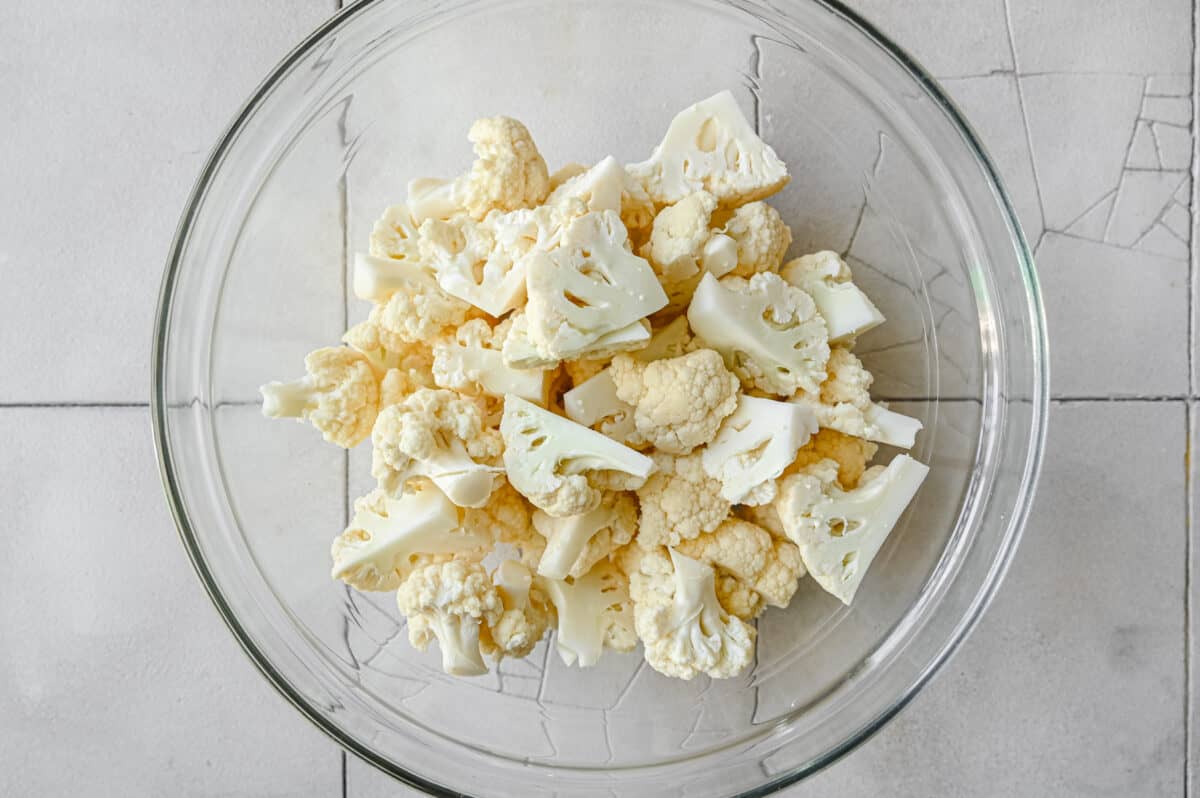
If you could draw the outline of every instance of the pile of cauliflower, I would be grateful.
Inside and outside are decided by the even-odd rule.
[[[858,335],[884,321],[836,253],[822,252],[783,262],[793,236],[777,211],[762,201],[789,182],[786,166],[755,132],[727,91],[680,112],[648,160],[624,166],[610,156],[591,167],[571,165],[551,174],[525,126],[507,117],[480,119],[469,130],[476,157],[469,171],[454,179],[421,178],[410,182],[407,203],[387,209],[354,266],[354,294],[373,304],[368,317],[345,333],[344,346],[319,349],[306,357],[307,377],[262,387],[264,414],[308,420],[330,443],[349,448],[371,439],[376,490],[356,500],[352,520],[332,544],[333,576],[361,591],[394,591],[414,647],[437,641],[446,673],[483,675],[487,658],[525,657],[552,629],[563,662],[592,667],[606,649],[628,652],[641,641],[647,663],[668,677],[735,677],[753,663],[757,617],[768,607],[787,607],[805,574],[848,605],[875,555],[928,472],[907,454],[871,467],[879,443],[909,449],[922,425],[871,400],[871,376],[851,350]]]

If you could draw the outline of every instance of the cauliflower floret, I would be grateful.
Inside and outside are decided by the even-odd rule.
[[[730,614],[744,621],[750,622],[760,616],[767,606],[763,597],[738,578],[716,569],[716,594],[723,609]]]
[[[413,393],[424,388],[432,388],[435,384],[429,372],[423,369],[407,369],[395,368],[387,371],[380,382],[380,409],[400,403]]]
[[[637,452],[614,441],[601,434],[509,394],[506,399],[500,430],[504,440],[504,462],[511,484],[537,507],[552,516],[561,517],[581,514],[596,508],[600,504],[601,490],[596,483],[602,481],[606,488],[614,483],[603,472],[614,471],[627,475],[619,489],[627,489],[625,485],[640,486],[653,470],[653,461]]]
[[[710,218],[717,206],[716,198],[705,192],[697,192],[662,210],[654,219],[648,241],[640,248],[639,254],[651,264],[670,300],[669,307],[680,308],[687,304],[699,281],[702,269],[701,264],[706,245],[713,234],[709,227]]]
[[[391,260],[408,261],[415,265],[421,263],[417,243],[417,230],[419,226],[407,205],[400,204],[388,207],[375,224],[370,235],[369,251],[372,256]]]
[[[874,443],[847,435],[832,429],[820,429],[797,453],[795,461],[786,469],[785,474],[795,473],[811,465],[827,459],[836,462],[838,466],[838,482],[845,489],[852,489],[858,484],[870,461],[874,456],[878,448]]]
[[[490,543],[489,534],[460,527],[458,511],[439,489],[426,485],[398,498],[392,498],[379,489],[354,501],[355,513],[345,531],[335,539],[331,548],[334,578],[363,591],[395,590],[414,567],[437,559],[443,555],[482,558]]]
[[[781,520],[773,503],[759,505],[742,505],[736,508],[735,512],[737,516],[754,524],[764,529],[776,538],[784,540],[788,539]]]
[[[589,171],[589,166],[575,162],[571,162],[564,165],[549,175],[549,186],[551,193],[547,200],[548,203],[553,201],[554,192],[569,181]]]
[[[694,338],[691,334],[686,316],[680,316],[664,326],[654,331],[650,342],[642,349],[637,351],[634,356],[642,361],[648,362],[681,356],[698,349]]]
[[[712,350],[698,350],[678,357],[645,363],[627,355],[614,356],[610,370],[618,398],[634,407],[634,421],[638,434],[661,451],[671,454],[684,454],[712,440],[724,419],[733,413],[737,407],[738,379],[725,368],[720,354]]]
[[[432,353],[426,342],[399,342],[382,333],[378,325],[368,319],[349,328],[343,336],[342,341],[365,356],[381,380],[390,370],[397,369],[407,372],[419,372],[421,377],[413,377],[416,381],[432,385]],[[385,338],[389,344],[400,344],[393,349],[385,344]]]
[[[530,510],[526,502],[508,482],[502,482],[493,492],[487,504],[481,508],[468,508],[462,512],[462,528],[466,533],[480,536],[499,544],[516,548],[522,563],[532,569],[536,568],[545,548],[545,539],[535,531],[531,521]]]
[[[396,291],[382,304],[374,306],[367,320],[377,327],[380,341],[388,349],[401,350],[414,343],[425,343],[447,335],[452,335],[455,329],[477,315],[471,305],[442,291],[436,284],[409,283],[406,290]]]
[[[532,518],[534,527],[546,540],[546,548],[537,568],[538,574],[553,579],[564,579],[568,576],[579,578],[588,573],[595,564],[632,540],[637,528],[637,505],[628,493],[615,493],[603,497],[599,506],[588,513],[564,518],[555,518],[539,510],[534,512]]]
[[[310,352],[305,359],[306,377],[290,382],[271,382],[259,388],[263,398],[262,413],[269,418],[294,418],[308,421],[321,432],[326,441],[348,449],[354,447],[368,436],[377,416],[380,396],[376,373],[365,355],[349,347],[327,347]]]
[[[373,446],[372,475],[378,479],[380,487],[393,495],[399,495],[413,479],[427,478],[444,491],[455,504],[465,507],[481,507],[486,504],[501,469],[497,465],[503,446],[500,436],[495,430],[483,428],[481,412],[477,404],[450,391],[421,388],[399,404],[390,406],[380,413],[372,433]]]
[[[721,605],[716,593],[716,574],[712,567],[681,554],[674,549],[639,550],[636,569],[630,574],[630,590],[634,605],[635,628],[644,645],[646,661],[656,670],[665,675],[688,680],[704,672],[713,678],[730,678],[743,672],[753,661],[756,630],[737,617],[730,615]]]
[[[470,320],[456,331],[455,340],[440,341],[433,344],[433,378],[438,386],[474,396],[485,394],[495,398],[511,393],[543,405],[546,400],[546,371],[541,369],[516,369],[505,364],[501,350],[512,325],[511,320],[505,320],[494,329],[483,319]]]
[[[398,610],[406,617],[410,643],[423,652],[435,637],[441,649],[443,669],[446,673],[459,676],[476,676],[488,672],[481,653],[481,629],[497,624],[504,609],[502,601],[485,568],[477,562],[454,560],[449,562],[426,565],[416,570],[404,581],[397,593]]]
[[[627,170],[642,183],[650,197],[660,205],[673,203],[697,191],[704,190],[714,195],[723,207],[735,207],[767,197],[781,189],[789,180],[786,166],[770,146],[759,138],[729,91],[723,91],[680,112],[672,121],[664,138],[646,162],[628,165]]]
[[[651,455],[657,470],[637,492],[641,511],[637,543],[644,548],[677,545],[679,542],[716,529],[730,514],[731,504],[721,496],[721,482],[708,476],[703,467],[700,453],[679,457],[656,453]]]
[[[608,437],[635,448],[644,447],[648,442],[637,430],[634,420],[634,407],[619,398],[611,370],[606,368],[565,393],[562,397],[564,412],[574,422],[596,429]]]
[[[778,272],[792,240],[791,230],[774,208],[762,202],[754,202],[738,208],[724,226],[722,232],[734,240],[737,246],[737,264],[731,273],[747,278],[758,272]]]
[[[727,277],[719,281],[707,274],[702,280],[687,314],[691,327],[706,345],[722,353],[728,366],[747,385],[779,396],[791,396],[799,390],[815,393],[826,378],[826,366],[830,353],[824,324],[811,297],[801,290],[789,285],[774,273],[758,273],[748,280],[738,277]]]
[[[811,296],[826,324],[830,341],[837,342],[849,340],[884,322],[884,317],[867,296],[852,281],[852,274],[847,264],[834,252],[823,251],[790,261],[781,270],[782,278],[790,284],[802,289]]]
[[[820,586],[846,604],[850,604],[868,568],[894,526],[928,474],[929,468],[905,455],[897,455],[886,468],[879,466],[869,469],[854,490],[844,491],[836,485],[837,465],[833,460],[824,460],[782,480],[777,509],[789,538],[797,544],[805,566]]]
[[[628,577],[611,562],[601,560],[583,577],[568,581],[538,577],[536,583],[543,589],[555,608],[557,631],[557,651],[565,664],[591,668],[598,662],[604,648],[620,651],[632,651],[637,645],[637,635],[634,628],[632,603],[630,598]]]
[[[573,387],[577,387],[603,371],[610,364],[610,359],[583,359],[566,361],[563,365]]]
[[[724,522],[713,532],[682,542],[675,548],[680,553],[719,568],[744,582],[764,599],[769,606],[787,607],[798,586],[798,581],[805,573],[798,548],[789,541],[775,539],[765,530],[747,521],[733,518]]]
[[[816,419],[801,405],[742,395],[737,410],[724,421],[716,437],[701,453],[701,462],[706,473],[721,484],[721,495],[728,501],[739,504],[758,505],[774,500],[777,488],[776,481],[793,461],[797,452],[817,430]]]
[[[532,572],[521,562],[509,559],[501,562],[493,572],[492,579],[503,606],[503,611],[498,620],[482,631],[481,639],[483,652],[494,658],[527,656],[544,636],[550,625],[550,601],[539,585],[535,585]]]

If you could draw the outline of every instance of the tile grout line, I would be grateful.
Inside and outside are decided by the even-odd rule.
[[[1194,508],[1193,488],[1192,447],[1195,422],[1193,403],[1189,402],[1185,409],[1185,513],[1184,648],[1184,752],[1183,793],[1186,798],[1193,793],[1191,783],[1193,765],[1191,758],[1192,736],[1192,675],[1193,665],[1191,655],[1192,637],[1191,604],[1192,564],[1192,515]],[[1200,189],[1197,178],[1200,171],[1200,140],[1196,137],[1200,123],[1200,77],[1197,66],[1200,62],[1200,50],[1197,46],[1197,38],[1200,34],[1200,4],[1192,0],[1192,39],[1193,51],[1192,68],[1191,187],[1190,197],[1191,239],[1189,246],[1187,308],[1188,393],[1195,394],[1195,334],[1196,328],[1195,285],[1197,254],[1198,215],[1200,211]]]
[[[1045,205],[1042,197],[1041,184],[1034,152],[1032,137],[1021,80],[1022,76],[1018,63],[1010,0],[1003,0],[1006,34],[1013,65],[1012,74],[1022,121],[1034,184],[1035,194],[1038,202],[1040,222],[1043,232],[1046,227]]]

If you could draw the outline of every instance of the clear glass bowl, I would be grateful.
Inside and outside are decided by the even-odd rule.
[[[578,0],[484,1],[383,0],[356,4],[326,24],[287,58],[254,95],[216,148],[188,204],[164,279],[155,340],[154,423],[166,489],[186,547],[219,610],[253,661],[295,706],[349,750],[385,771],[431,792],[499,795],[763,795],[804,777],[860,743],[913,697],[975,624],[1004,575],[1029,507],[1044,435],[1047,389],[1046,339],[1033,264],[1007,198],[976,138],[932,80],[878,32],[834,2]],[[258,413],[257,385],[300,372],[305,352],[333,342],[366,308],[346,295],[347,264],[384,206],[403,198],[408,177],[459,173],[471,157],[464,133],[474,117],[503,113],[526,121],[550,164],[645,158],[676,110],[729,87],[793,172],[793,182],[774,201],[797,233],[794,251],[845,250],[857,278],[890,320],[859,343],[879,395],[926,424],[914,453],[933,470],[875,563],[851,610],[806,581],[789,608],[762,617],[756,668],[739,680],[671,682],[644,666],[638,654],[610,655],[593,671],[565,668],[546,642],[527,661],[509,661],[490,677],[457,681],[441,674],[436,653],[411,650],[389,594],[357,595],[329,579],[328,544],[345,522],[347,503],[366,489],[366,453],[333,450],[305,425],[265,421]]]

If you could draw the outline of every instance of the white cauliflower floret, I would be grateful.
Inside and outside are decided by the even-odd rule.
[[[396,589],[413,568],[441,555],[482,557],[490,544],[489,535],[460,528],[458,511],[439,489],[427,486],[393,499],[379,489],[355,501],[355,513],[345,531],[334,540],[331,550],[334,577],[360,590],[381,591]]]
[[[546,540],[546,548],[536,570],[540,575],[553,579],[564,579],[568,576],[579,578],[588,573],[595,564],[632,540],[637,528],[637,505],[628,493],[615,493],[603,497],[598,507],[586,513],[570,517],[556,518],[539,510],[534,512],[532,518],[534,527]]]
[[[533,528],[528,503],[505,481],[494,490],[487,504],[481,508],[467,508],[462,513],[462,528],[464,532],[491,540],[496,544],[515,548],[519,554],[520,561],[530,569],[536,569],[545,548],[545,539]]]
[[[716,198],[704,191],[690,195],[659,212],[654,219],[648,241],[639,249],[639,254],[650,262],[670,300],[670,308],[681,308],[689,302],[703,270],[711,271],[718,276],[728,272],[734,265],[731,248],[708,244],[715,234],[710,229],[710,219],[717,206]]]
[[[731,273],[747,278],[758,272],[778,272],[792,240],[791,230],[774,208],[762,202],[753,202],[737,209],[721,230],[737,243],[737,264]]]
[[[728,613],[744,621],[750,622],[760,616],[767,606],[763,597],[738,578],[716,569],[716,593],[721,606]]]
[[[271,382],[259,388],[263,398],[262,413],[269,418],[294,418],[308,421],[321,432],[326,441],[348,449],[354,447],[368,436],[377,416],[379,404],[379,387],[375,371],[366,357],[356,350],[346,347],[327,347],[310,352],[305,359],[306,377],[290,382]]]
[[[874,443],[844,434],[832,429],[821,429],[798,451],[795,459],[784,474],[796,473],[806,467],[825,460],[832,460],[838,464],[838,482],[845,490],[856,487],[878,448]]]
[[[399,261],[406,261],[419,268],[420,258],[417,243],[417,229],[419,225],[406,205],[401,204],[388,207],[374,225],[369,241],[370,254],[377,258]]]
[[[573,360],[564,362],[563,367],[573,387],[577,387],[594,377],[605,369],[610,362],[610,358],[592,359]]]
[[[494,329],[483,318],[469,321],[457,330],[455,339],[435,342],[432,349],[433,356],[432,373],[436,385],[471,395],[487,394],[495,398],[511,393],[539,404],[546,402],[546,371],[541,369],[516,369],[505,364],[501,350],[513,323],[507,319]]]
[[[680,112],[672,121],[664,138],[646,162],[628,165],[627,170],[642,183],[650,197],[659,205],[674,203],[695,192],[703,190],[713,194],[722,207],[736,207],[774,194],[788,182],[787,167],[771,148],[759,138],[729,91],[723,91]]]
[[[400,350],[413,343],[428,343],[433,340],[453,333],[455,329],[478,314],[471,305],[442,291],[436,284],[409,283],[406,290],[397,291],[371,310],[368,321],[377,327],[380,341],[387,349]]]
[[[633,650],[637,643],[628,578],[612,562],[600,561],[583,577],[568,581],[538,577],[536,583],[543,589],[555,608],[557,627],[556,646],[564,664],[591,667],[597,664],[604,648],[625,652]]]
[[[589,166],[575,162],[565,164],[555,171],[549,174],[549,179],[550,195],[547,199],[547,204],[554,202],[554,192],[569,181],[589,171]]]
[[[742,581],[763,597],[768,605],[783,608],[787,607],[798,586],[798,582],[805,572],[798,548],[789,541],[776,539],[765,530],[748,521],[732,518],[724,522],[714,531],[680,543],[675,549],[680,553],[717,567]]]
[[[801,290],[787,284],[775,273],[759,273],[747,280],[739,277],[727,277],[719,281],[707,274],[701,281],[687,315],[691,327],[706,345],[722,353],[728,366],[745,384],[773,394],[789,397],[801,390],[815,393],[826,377],[826,365],[830,352],[824,324],[812,299]]]
[[[802,289],[811,296],[826,324],[830,341],[837,342],[851,339],[884,322],[884,317],[867,296],[852,281],[852,274],[847,264],[834,252],[823,251],[792,260],[783,267],[781,274],[788,283]]]
[[[886,468],[879,466],[869,469],[854,490],[844,491],[836,484],[837,464],[831,460],[822,461],[784,479],[776,506],[787,534],[798,546],[807,570],[821,587],[849,606],[872,561],[927,475],[929,468],[905,455],[897,455]]]
[[[443,670],[449,674],[459,676],[477,676],[488,672],[481,653],[481,630],[498,622],[503,611],[503,603],[485,568],[477,562],[454,560],[449,562],[430,564],[417,569],[404,581],[397,593],[398,610],[406,617],[410,643],[423,652],[435,637],[441,649]]]
[[[528,567],[519,561],[509,559],[501,562],[493,572],[492,579],[503,606],[503,611],[498,619],[485,628],[481,639],[483,652],[494,658],[527,656],[545,635],[550,625],[550,606],[549,599],[538,585],[534,585],[533,574]]]
[[[741,674],[753,661],[756,630],[735,616],[731,616],[720,604],[716,591],[716,575],[713,567],[671,550],[639,550],[636,569],[630,573],[630,589],[633,600],[636,632],[643,642],[646,661],[656,670],[668,676],[689,680],[702,672],[713,678],[729,678]]]
[[[380,380],[390,371],[396,369],[406,372],[418,372],[410,378],[425,385],[432,385],[432,353],[426,342],[398,342],[392,337],[382,333],[378,325],[368,319],[349,328],[342,337],[343,341],[366,358]],[[387,343],[399,345],[394,348],[389,347]]]
[[[731,504],[721,496],[721,483],[707,475],[702,465],[700,452],[679,458],[657,452],[651,456],[657,469],[637,492],[640,505],[640,525],[637,537],[637,545],[647,548],[677,545],[679,542],[716,529],[730,514]]]
[[[639,487],[653,470],[653,462],[641,454],[583,426],[510,395],[506,399],[500,430],[504,440],[504,461],[510,483],[533,504],[550,515],[560,517],[582,514],[596,508],[601,500],[601,487],[597,485],[608,472],[619,472],[627,476],[624,481]],[[606,479],[604,487],[611,487],[612,481]]]
[[[742,395],[737,410],[725,420],[713,441],[701,452],[701,462],[706,473],[721,483],[721,496],[733,503],[755,505],[772,501],[776,494],[776,480],[795,458],[797,452],[818,429],[813,415],[799,405]]]
[[[483,428],[481,412],[477,404],[450,391],[422,388],[400,403],[387,408],[380,413],[372,433],[373,450],[372,475],[378,479],[380,487],[393,495],[399,495],[412,480],[430,479],[457,505],[465,507],[483,507],[494,488],[502,446],[500,435],[494,430]]]
[[[634,422],[638,435],[663,452],[671,454],[685,454],[713,439],[723,420],[736,410],[739,380],[724,367],[721,355],[715,351],[702,349],[677,357],[645,363],[627,355],[614,356],[610,370],[619,400],[634,407]]]
[[[597,430],[612,439],[634,447],[643,447],[648,442],[638,433],[634,420],[634,407],[617,396],[617,388],[610,369],[605,368],[563,394],[563,408],[568,418],[577,423]]]
[[[833,347],[826,367],[828,376],[816,397],[801,391],[793,400],[810,408],[821,426],[860,438],[909,449],[914,445],[916,435],[923,427],[920,421],[893,411],[872,401],[869,392],[873,377],[854,354],[844,347]]]
[[[627,328],[667,304],[667,298],[648,263],[629,251],[626,231],[617,214],[611,210],[579,216],[566,228],[559,246],[547,252],[533,250],[525,261],[528,302],[525,309],[529,340],[541,356],[551,359],[570,359],[594,353],[594,347],[601,337]]]

